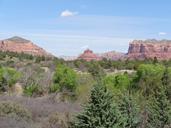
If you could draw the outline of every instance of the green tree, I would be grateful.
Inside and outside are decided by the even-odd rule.
[[[125,91],[126,92],[121,93],[118,98],[119,102],[118,101],[119,111],[120,111],[122,120],[121,121],[121,125],[119,125],[123,128],[138,128],[140,123],[139,107],[138,106],[136,103],[136,99],[134,98],[133,97],[129,92]]]
[[[160,86],[160,88],[155,92],[153,96],[151,96],[151,97],[148,104],[148,111],[149,113],[148,112],[147,128],[169,128],[171,125],[171,103],[169,101],[167,96],[166,95],[166,90],[164,86]]]
[[[98,62],[94,61],[93,61],[89,63],[88,70],[90,74],[91,72],[91,74],[95,79],[99,81],[100,80],[102,80],[105,75],[106,75],[103,69]]]
[[[171,100],[171,76],[170,78],[171,74],[171,68],[170,67],[166,67],[165,71],[162,78],[162,83],[164,87],[165,85],[166,89],[166,93],[169,99]]]
[[[72,69],[64,65],[60,64],[58,64],[53,77],[54,85],[50,87],[54,90],[50,90],[53,92],[58,91],[59,88],[61,92],[62,91],[66,89],[70,91],[74,91],[76,87],[77,83],[77,76],[76,72]]]
[[[105,77],[103,81],[105,85],[106,85],[108,89],[110,89],[115,92],[118,92],[118,90],[124,90],[129,88],[131,83],[131,81],[128,75],[129,74],[119,74],[117,75],[109,75]]]
[[[130,85],[130,80],[127,74],[120,74],[122,75],[117,75],[115,78],[115,86],[119,88],[124,88],[125,89],[129,87]]]
[[[158,64],[152,65],[154,64],[143,64],[138,67],[136,76],[133,82],[134,85],[135,83],[135,86],[133,87],[140,89],[140,90],[145,97],[147,97],[151,94],[152,94],[155,89],[157,89],[158,86],[161,86],[162,82],[161,80],[163,76],[165,68],[164,67],[164,66]]]
[[[72,128],[119,128],[119,122],[120,118],[119,115],[118,110],[114,104],[113,106],[113,97],[104,86],[100,85],[96,85],[92,91],[91,94],[90,99],[88,103],[84,108],[84,111],[76,117],[76,119],[72,124]]]

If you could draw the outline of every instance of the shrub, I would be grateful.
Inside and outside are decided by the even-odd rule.
[[[17,81],[20,77],[22,75],[14,69],[12,68],[6,68],[2,67],[4,68],[0,68],[0,91],[7,91],[7,89],[12,87]]]
[[[31,114],[27,109],[20,105],[12,102],[7,102],[7,101],[5,102],[0,102],[0,116],[5,117],[3,116],[8,116],[10,117],[22,119],[26,120],[31,119]]]
[[[69,120],[70,116],[69,118],[69,113],[65,113],[61,114],[63,113],[57,113],[57,112],[49,116],[47,123],[45,126],[47,128],[68,128],[68,123],[70,119]]]
[[[77,99],[79,102],[83,103],[87,102],[90,95],[90,93],[93,87],[96,82],[92,77],[92,75],[90,74],[79,74],[78,78],[77,82],[78,80],[78,85],[76,89],[76,93]]]
[[[155,64],[143,64],[139,66],[137,70],[137,74],[135,75],[137,75],[134,80],[135,88],[136,88],[140,89],[142,93],[144,96],[148,96],[152,94],[158,87],[162,85],[162,78],[165,70],[164,66],[157,64],[153,65]]]
[[[25,87],[24,90],[25,95],[30,96],[30,97],[34,95],[35,94],[36,95],[40,95],[41,91],[39,86],[36,84],[32,84],[30,85]]]
[[[116,75],[110,75],[105,77],[103,81],[104,81],[104,83],[107,87],[109,89],[115,92],[119,90],[117,89],[121,90],[128,89],[130,87],[131,83],[131,78],[129,78],[128,74],[120,74]]]
[[[59,91],[59,84],[55,84],[51,85],[49,90],[51,94],[52,93]]]
[[[59,64],[56,69],[53,78],[54,83],[53,88],[52,90],[54,91],[56,90],[57,92],[57,87],[59,84],[59,90],[62,91],[66,89],[67,90],[71,91],[75,91],[75,90],[77,83],[77,75],[74,70],[64,65]]]
[[[93,61],[89,63],[88,66],[88,73],[89,71],[90,75],[91,73],[94,78],[95,79],[99,81],[100,80],[106,75],[103,69],[98,62],[95,62]]]

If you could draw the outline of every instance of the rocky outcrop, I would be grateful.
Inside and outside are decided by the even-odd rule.
[[[94,51],[88,49],[84,51],[84,53],[79,56],[78,59],[80,59],[88,61],[96,60],[97,61],[102,59],[94,53],[92,52]]]
[[[152,59],[156,57],[157,59],[162,60],[166,60],[171,59],[171,40],[159,40],[161,41],[155,40],[144,40],[146,41],[139,40],[135,40],[129,44],[128,54],[127,55],[128,59],[141,59],[152,58]]]
[[[0,41],[0,51],[8,51],[12,52],[23,53],[30,54],[36,56],[52,56],[52,55],[48,53],[43,49],[39,47],[30,41],[22,38],[20,37],[14,37]]]

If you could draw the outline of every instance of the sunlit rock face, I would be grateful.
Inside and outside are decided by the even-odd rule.
[[[139,40],[135,40],[129,44],[128,55],[126,56],[130,59],[145,59],[152,58],[152,59],[156,57],[157,59],[162,60],[166,60],[171,59],[171,40],[159,40],[161,41],[155,40],[144,40],[146,41]]]
[[[84,53],[79,56],[78,59],[83,59],[81,60],[89,61],[96,60],[97,61],[101,60],[101,57],[97,56],[94,52],[93,54],[93,51],[88,49],[84,51]]]
[[[12,52],[23,53],[30,54],[36,56],[51,56],[50,54],[43,49],[39,47],[30,41],[22,38],[20,37],[14,37],[0,41],[0,51],[8,51]]]

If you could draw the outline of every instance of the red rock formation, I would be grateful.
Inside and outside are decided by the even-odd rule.
[[[128,53],[128,58],[131,59],[139,59],[152,58],[152,59],[156,57],[157,59],[162,60],[166,60],[171,59],[171,41],[167,40],[163,40],[159,41],[155,40],[148,40],[144,41],[140,40],[134,40],[134,41],[130,43]]]
[[[43,49],[34,44],[30,41],[22,38],[20,37],[14,37],[4,40],[0,41],[0,51],[7,51],[21,53],[23,52],[24,53],[33,55],[38,56],[52,56]]]
[[[101,58],[97,56],[97,55],[93,53],[94,52],[88,49],[84,51],[84,53],[79,56],[78,59],[82,59],[88,61],[97,60],[95,61],[101,60]]]

